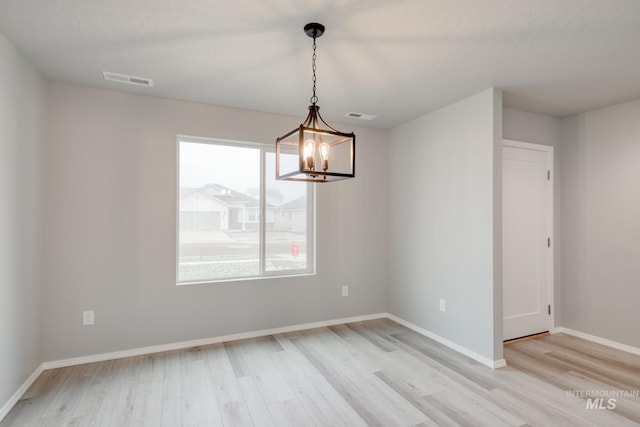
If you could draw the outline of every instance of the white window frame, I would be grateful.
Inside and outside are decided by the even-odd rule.
[[[306,192],[306,268],[299,269],[268,271],[265,269],[266,261],[266,163],[266,153],[275,153],[275,146],[272,144],[238,141],[182,135],[177,135],[176,144],[176,254],[175,272],[176,286],[186,285],[208,283],[216,283],[302,276],[316,275],[316,257],[315,246],[316,238],[316,214],[315,203],[316,195],[314,183],[306,183]],[[180,142],[207,144],[245,148],[260,149],[260,209],[258,217],[260,235],[259,250],[259,273],[256,275],[214,279],[205,279],[198,281],[179,281],[179,274],[180,207]]]

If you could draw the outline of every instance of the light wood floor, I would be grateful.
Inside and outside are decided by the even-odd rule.
[[[45,371],[3,421],[0,426],[199,426],[411,426],[452,425],[475,426],[624,426],[640,424],[640,397],[616,398],[616,409],[587,409],[586,397],[568,395],[567,390],[597,393],[608,390],[640,392],[640,357],[611,349],[561,334],[505,345],[505,354],[509,367],[491,370],[431,340],[417,334],[389,320],[384,319],[306,331]]]

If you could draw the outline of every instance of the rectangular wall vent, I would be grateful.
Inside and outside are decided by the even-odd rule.
[[[371,120],[375,118],[377,116],[373,115],[360,113],[354,112],[350,112],[345,115],[346,117],[355,118],[363,120]]]
[[[128,84],[150,87],[153,87],[153,80],[151,79],[132,76],[115,73],[103,71],[103,75],[105,80]]]

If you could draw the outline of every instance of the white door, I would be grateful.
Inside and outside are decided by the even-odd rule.
[[[552,147],[509,141],[504,141],[503,152],[503,339],[508,340],[550,330],[550,314],[552,275],[551,239],[552,221],[552,186],[551,181]]]

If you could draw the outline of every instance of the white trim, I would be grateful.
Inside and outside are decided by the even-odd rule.
[[[506,359],[502,358],[504,359],[500,359],[493,361],[492,366],[490,366],[490,368],[495,369],[503,368],[507,366],[507,364]]]
[[[54,361],[44,362],[43,366],[45,370],[116,359],[182,349],[219,343],[266,336],[280,334],[324,327],[384,318],[389,316],[385,313],[374,314],[303,324],[277,328],[254,331],[229,335],[193,340],[154,346],[119,351],[72,358]]]
[[[528,149],[538,151],[553,152],[553,146],[535,143],[526,142],[522,141],[506,139],[503,139],[503,146],[508,146],[518,148]]]
[[[548,232],[548,236],[551,240],[551,245],[548,252],[549,260],[548,295],[549,303],[552,308],[548,323],[549,332],[555,328],[555,285],[554,281],[555,271],[554,263],[555,255],[555,243],[554,228],[555,224],[554,205],[555,190],[554,151],[554,147],[548,145],[519,141],[515,140],[503,139],[503,146],[546,152],[547,156],[547,166],[550,173],[548,199],[548,217],[550,221]]]
[[[604,338],[582,332],[578,331],[568,328],[563,327],[554,328],[551,332],[553,334],[562,333],[573,336],[619,350],[627,352],[636,355],[640,355],[640,348],[631,346],[621,343]]]
[[[26,392],[45,369],[43,363],[35,369],[35,370],[29,377],[11,397],[0,409],[0,423],[14,406]]]
[[[122,358],[183,349],[219,343],[266,336],[351,323],[384,318],[392,320],[422,335],[440,343],[484,365],[494,369],[506,366],[505,358],[494,361],[471,350],[389,313],[372,314],[296,325],[278,328],[253,331],[235,334],[173,343],[106,353],[85,356],[54,361],[44,362],[42,366],[44,370],[78,365]]]
[[[473,351],[467,348],[455,343],[432,332],[422,328],[396,316],[388,313],[387,317],[392,320],[422,335],[448,347],[492,369],[498,369],[507,366],[506,359],[492,360]]]

